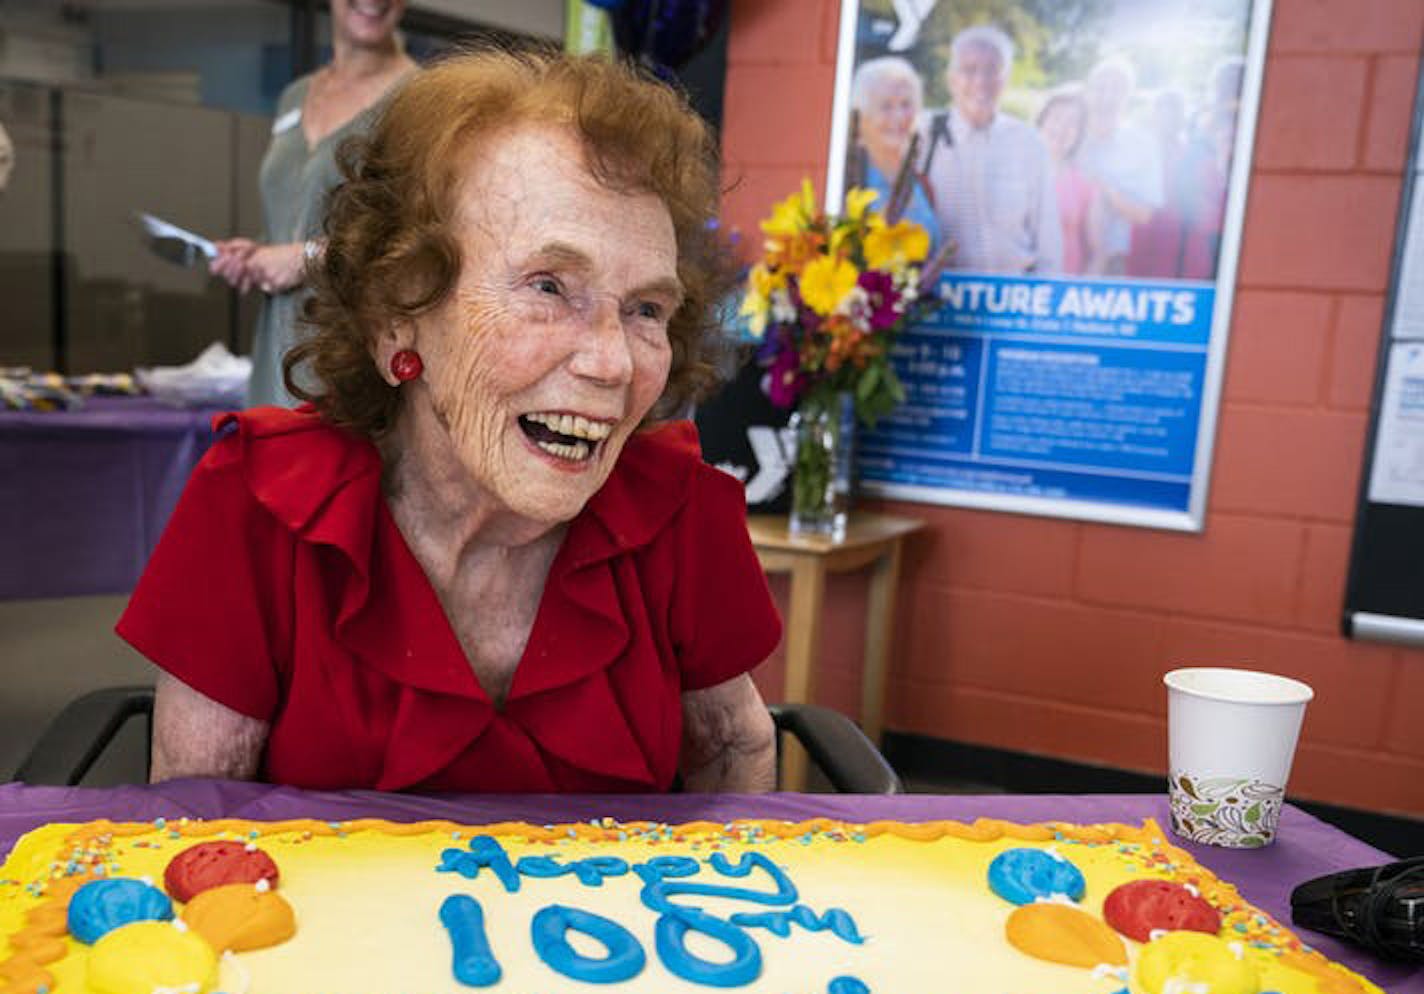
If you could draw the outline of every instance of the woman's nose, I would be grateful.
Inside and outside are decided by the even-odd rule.
[[[619,300],[611,297],[594,297],[588,304],[584,326],[575,344],[570,368],[576,374],[601,383],[622,385],[631,379],[633,362],[628,333],[624,326]]]

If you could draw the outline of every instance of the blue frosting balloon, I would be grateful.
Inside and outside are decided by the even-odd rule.
[[[110,878],[87,883],[74,893],[68,907],[67,924],[70,934],[79,941],[92,944],[112,930],[127,924],[143,921],[169,921],[175,916],[170,898],[156,887],[138,880],[125,878]]]
[[[993,892],[1015,905],[1030,904],[1037,900],[1065,896],[1075,901],[1082,899],[1085,889],[1085,880],[1080,870],[1066,859],[1043,850],[1025,847],[1006,850],[993,860],[988,871],[988,883]]]

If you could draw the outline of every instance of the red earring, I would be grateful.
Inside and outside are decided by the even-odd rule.
[[[392,373],[398,381],[403,382],[412,380],[420,376],[423,371],[423,363],[418,353],[413,350],[405,349],[396,352],[391,358],[390,367]]]

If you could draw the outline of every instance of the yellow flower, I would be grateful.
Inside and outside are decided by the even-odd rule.
[[[860,275],[855,266],[846,260],[828,256],[821,256],[808,263],[802,272],[800,282],[800,291],[802,299],[811,309],[824,316],[832,315],[856,285]]]
[[[913,222],[902,220],[894,225],[877,228],[869,233],[865,239],[864,250],[867,265],[875,269],[899,269],[908,264],[923,261],[928,255],[930,242],[928,234],[923,227]]]
[[[855,221],[859,221],[865,213],[866,209],[880,196],[876,190],[856,187],[850,189],[845,196],[845,211],[848,218]]]
[[[767,296],[757,293],[754,289],[750,289],[744,296],[738,315],[746,318],[748,331],[759,338],[764,334],[766,327],[770,310],[770,302]]]
[[[813,217],[816,213],[816,204],[814,188],[809,177],[803,177],[800,193],[800,197],[803,210],[807,218]]]
[[[765,260],[768,265],[779,267],[784,271],[797,271],[808,260],[818,256],[825,242],[825,237],[818,231],[808,231],[790,236],[768,238],[765,244]]]
[[[786,286],[786,276],[783,271],[771,269],[763,263],[758,263],[752,267],[747,280],[752,291],[764,298],[769,298],[772,292]]]
[[[816,213],[814,190],[809,179],[803,179],[802,189],[774,205],[771,217],[761,222],[762,231],[773,238],[789,238],[807,230]]]

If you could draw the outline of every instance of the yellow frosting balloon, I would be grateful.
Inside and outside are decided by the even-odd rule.
[[[1133,973],[1132,991],[1136,994],[1175,994],[1190,990],[1196,994],[1259,994],[1260,982],[1255,968],[1233,950],[1231,944],[1218,937],[1191,931],[1177,931],[1168,933],[1150,942],[1140,951]]]
[[[1038,959],[1091,969],[1099,965],[1126,966],[1128,961],[1126,948],[1116,933],[1102,921],[1075,906],[1051,902],[1042,902],[1019,906],[1008,918],[1005,929],[1007,941],[1021,951]]]
[[[215,978],[217,956],[208,942],[194,932],[169,922],[144,921],[132,923],[113,930],[102,937],[93,946],[89,955],[87,978],[89,988],[98,994],[152,994],[158,988],[194,994],[203,994],[209,990]]]
[[[275,891],[259,889],[251,883],[237,883],[216,887],[200,892],[186,905],[182,913],[183,920],[217,950],[248,951],[278,944],[291,938],[296,932],[295,916],[289,903]]]

